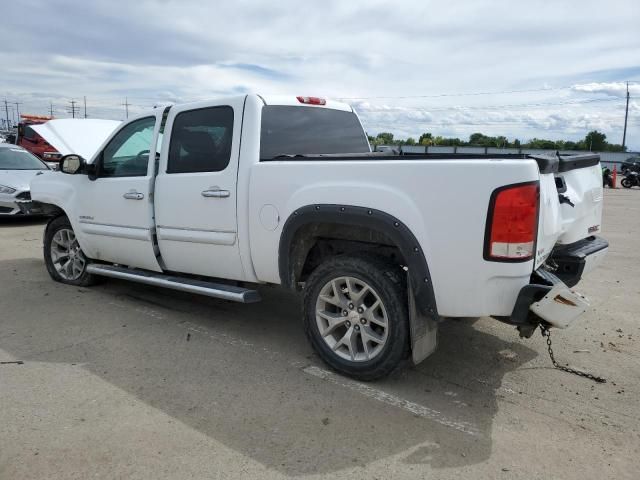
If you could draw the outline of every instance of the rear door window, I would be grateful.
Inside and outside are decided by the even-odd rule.
[[[348,153],[368,153],[370,149],[366,135],[355,113],[325,108],[268,105],[263,107],[260,152],[260,159],[272,159],[280,155],[329,154]]]
[[[219,172],[226,169],[230,161],[233,133],[233,125],[234,115],[233,108],[229,106],[220,106],[182,112],[176,116],[172,127],[168,160],[167,173]]]

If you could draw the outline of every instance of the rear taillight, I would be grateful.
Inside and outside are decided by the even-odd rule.
[[[484,256],[485,260],[509,262],[520,262],[529,260],[534,257],[538,222],[539,196],[539,182],[511,185],[497,189],[492,194],[489,206],[485,237]]]
[[[316,97],[312,97],[296,96],[297,100],[301,103],[305,104],[318,105],[326,105],[326,100],[322,98]]]

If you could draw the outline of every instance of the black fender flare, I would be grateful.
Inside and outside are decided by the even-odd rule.
[[[408,263],[409,285],[418,311],[431,318],[438,318],[438,312],[431,277],[426,259],[420,244],[408,227],[392,215],[376,209],[364,207],[329,204],[317,204],[300,207],[292,213],[284,224],[280,238],[278,264],[281,284],[288,288],[295,288],[290,255],[290,250],[296,234],[302,226],[312,223],[330,223],[364,227],[380,231],[390,238]]]

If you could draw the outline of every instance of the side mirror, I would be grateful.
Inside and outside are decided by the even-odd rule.
[[[62,157],[60,161],[60,171],[67,174],[75,174],[81,171],[83,167],[86,163],[84,159],[78,155],[73,154],[69,154]]]

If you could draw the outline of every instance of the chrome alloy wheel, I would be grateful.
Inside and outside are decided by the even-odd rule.
[[[86,258],[81,250],[73,230],[69,229],[60,229],[53,236],[50,248],[51,261],[58,274],[64,279],[71,281],[78,279],[83,274],[86,263]]]
[[[389,329],[387,313],[380,298],[373,288],[363,281],[352,277],[340,277],[327,282],[320,291],[316,303],[316,321],[319,332],[325,342],[338,356],[349,361],[362,362],[374,359],[383,349],[386,343]]]

